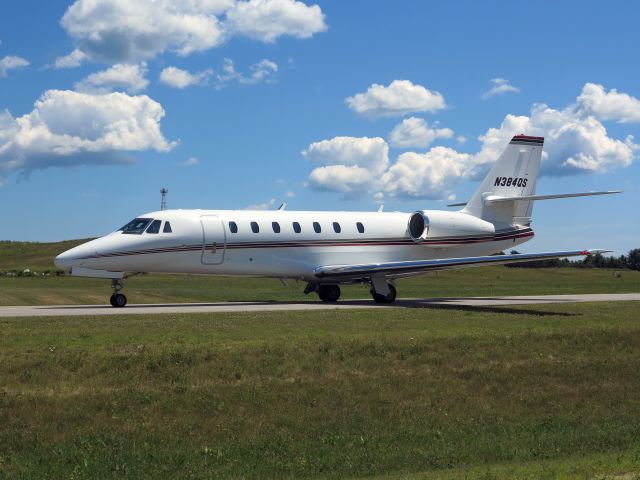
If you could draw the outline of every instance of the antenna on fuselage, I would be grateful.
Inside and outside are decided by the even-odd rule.
[[[166,198],[168,193],[168,189],[163,187],[160,191],[161,195],[161,205],[160,210],[167,210],[167,203]]]

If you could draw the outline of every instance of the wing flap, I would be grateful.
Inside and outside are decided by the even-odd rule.
[[[594,249],[590,250],[583,250],[524,254],[500,255],[443,259],[406,261],[369,264],[319,266],[314,271],[316,278],[330,278],[367,277],[373,275],[386,275],[391,276],[439,270],[456,269],[489,265],[498,265],[540,260],[545,260],[568,257],[592,255],[609,252],[609,250]]]

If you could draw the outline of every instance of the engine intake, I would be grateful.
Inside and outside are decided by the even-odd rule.
[[[411,237],[414,241],[419,242],[425,240],[428,234],[429,226],[429,219],[425,213],[421,211],[417,211],[412,214],[409,220],[408,225],[408,230]]]

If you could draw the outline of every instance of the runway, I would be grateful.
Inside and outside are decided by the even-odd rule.
[[[640,293],[620,294],[547,295],[525,296],[447,298],[401,299],[390,305],[378,305],[369,300],[347,300],[334,303],[323,303],[318,301],[300,302],[231,302],[172,304],[132,304],[120,309],[114,308],[108,305],[61,305],[39,306],[14,306],[0,307],[0,317],[37,317],[152,314],[246,312],[287,311],[303,311],[349,309],[420,308],[439,306],[460,307],[481,307],[561,303],[614,301],[640,301]]]

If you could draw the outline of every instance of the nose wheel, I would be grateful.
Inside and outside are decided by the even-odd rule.
[[[112,307],[116,308],[120,308],[124,307],[127,303],[127,299],[125,295],[120,293],[120,290],[124,287],[120,281],[121,280],[113,279],[112,282],[112,287],[114,291],[110,298],[110,303]]]

